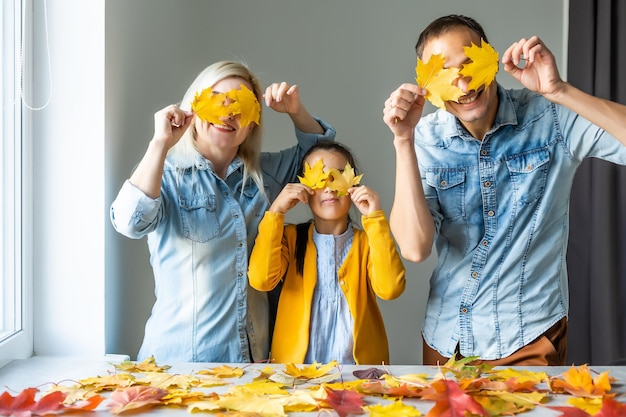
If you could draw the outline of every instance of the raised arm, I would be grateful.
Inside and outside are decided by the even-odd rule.
[[[396,160],[395,192],[390,217],[390,226],[402,254],[405,259],[415,262],[420,262],[428,258],[432,250],[434,235],[434,223],[426,201],[414,146],[414,135],[415,127],[421,116],[424,104],[423,90],[416,85],[410,84],[404,84],[393,92],[385,103],[383,114],[383,119],[394,135],[393,143],[395,148]]]
[[[303,132],[312,133],[323,134],[325,130],[313,117],[308,111],[302,103],[299,96],[299,90],[297,85],[290,85],[284,81],[280,83],[274,83],[267,87],[264,95],[265,101],[267,106],[278,112],[287,113],[290,117],[296,128]]]
[[[618,103],[596,97],[582,91],[561,79],[556,64],[553,54],[536,35],[528,39],[523,38],[509,47],[502,56],[502,60],[505,70],[525,87],[532,91],[538,92],[551,101],[564,106],[595,124],[619,140],[622,144],[626,145],[626,106]],[[520,66],[521,61],[525,59],[525,64]]]
[[[157,198],[160,194],[161,184],[164,164],[167,153],[171,147],[175,145],[180,139],[193,120],[193,114],[184,111],[175,105],[171,105],[155,113],[154,117],[155,125],[154,134],[143,157],[131,176],[129,180],[133,185],[141,190],[147,195],[152,198]]]

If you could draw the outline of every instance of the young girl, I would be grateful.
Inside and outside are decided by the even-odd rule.
[[[333,360],[346,364],[389,364],[388,343],[383,321],[375,296],[388,300],[399,297],[405,289],[405,269],[398,253],[377,193],[367,186],[357,186],[360,177],[354,177],[354,159],[349,150],[337,142],[319,141],[303,157],[303,176],[300,183],[287,184],[264,215],[250,260],[249,278],[251,286],[261,291],[271,291],[283,280],[271,348],[270,361],[282,363],[327,363]],[[284,224],[285,214],[299,203],[308,204],[313,215],[313,222],[296,225]],[[352,202],[361,213],[363,230],[356,227],[349,218]]]

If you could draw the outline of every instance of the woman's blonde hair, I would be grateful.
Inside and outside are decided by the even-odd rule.
[[[184,95],[179,105],[182,110],[191,111],[191,105],[196,94],[226,78],[239,78],[249,83],[258,101],[262,103],[262,90],[258,80],[245,64],[231,61],[219,61],[205,68],[194,80]],[[260,192],[265,195],[262,175],[260,167],[260,156],[262,145],[262,130],[261,125],[253,124],[252,129],[244,141],[239,147],[237,155],[243,162],[243,184],[250,178],[255,182]],[[193,122],[176,145],[171,148],[168,155],[178,168],[182,170],[195,167],[198,160],[201,156],[196,148],[196,130]]]

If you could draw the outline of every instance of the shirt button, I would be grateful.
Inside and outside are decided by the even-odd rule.
[[[488,216],[493,217],[495,214],[496,213],[492,210],[491,210],[489,211],[488,212]]]
[[[487,151],[485,150],[481,150],[481,154],[482,156],[486,156],[487,155]]]
[[[488,245],[488,241],[486,240],[485,240],[482,242],[483,246],[487,246]]]
[[[243,273],[242,272],[238,272],[238,276],[241,277],[243,276]]]
[[[473,271],[471,275],[473,278],[477,278],[478,277],[478,273],[474,271],[474,273]]]
[[[228,192],[224,192],[223,195],[227,197],[228,196]]]
[[[461,311],[464,315],[465,314],[468,312],[468,309],[464,307],[462,309],[461,307]]]
[[[344,280],[341,280],[340,282],[340,286],[341,284],[342,286],[345,284]]]
[[[239,242],[238,245],[238,247],[242,247],[243,246],[241,242]]]
[[[485,187],[489,187],[491,186],[491,182],[489,181],[487,181],[484,183]]]
[[[445,187],[447,184],[448,183],[444,180],[442,180],[440,184]]]

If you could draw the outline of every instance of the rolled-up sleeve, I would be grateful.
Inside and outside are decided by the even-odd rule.
[[[130,238],[137,239],[141,238],[156,228],[158,215],[161,204],[161,196],[154,199],[149,197],[142,191],[127,180],[126,180],[122,186],[116,198],[111,205],[110,210],[110,217],[114,228],[121,234]]]

